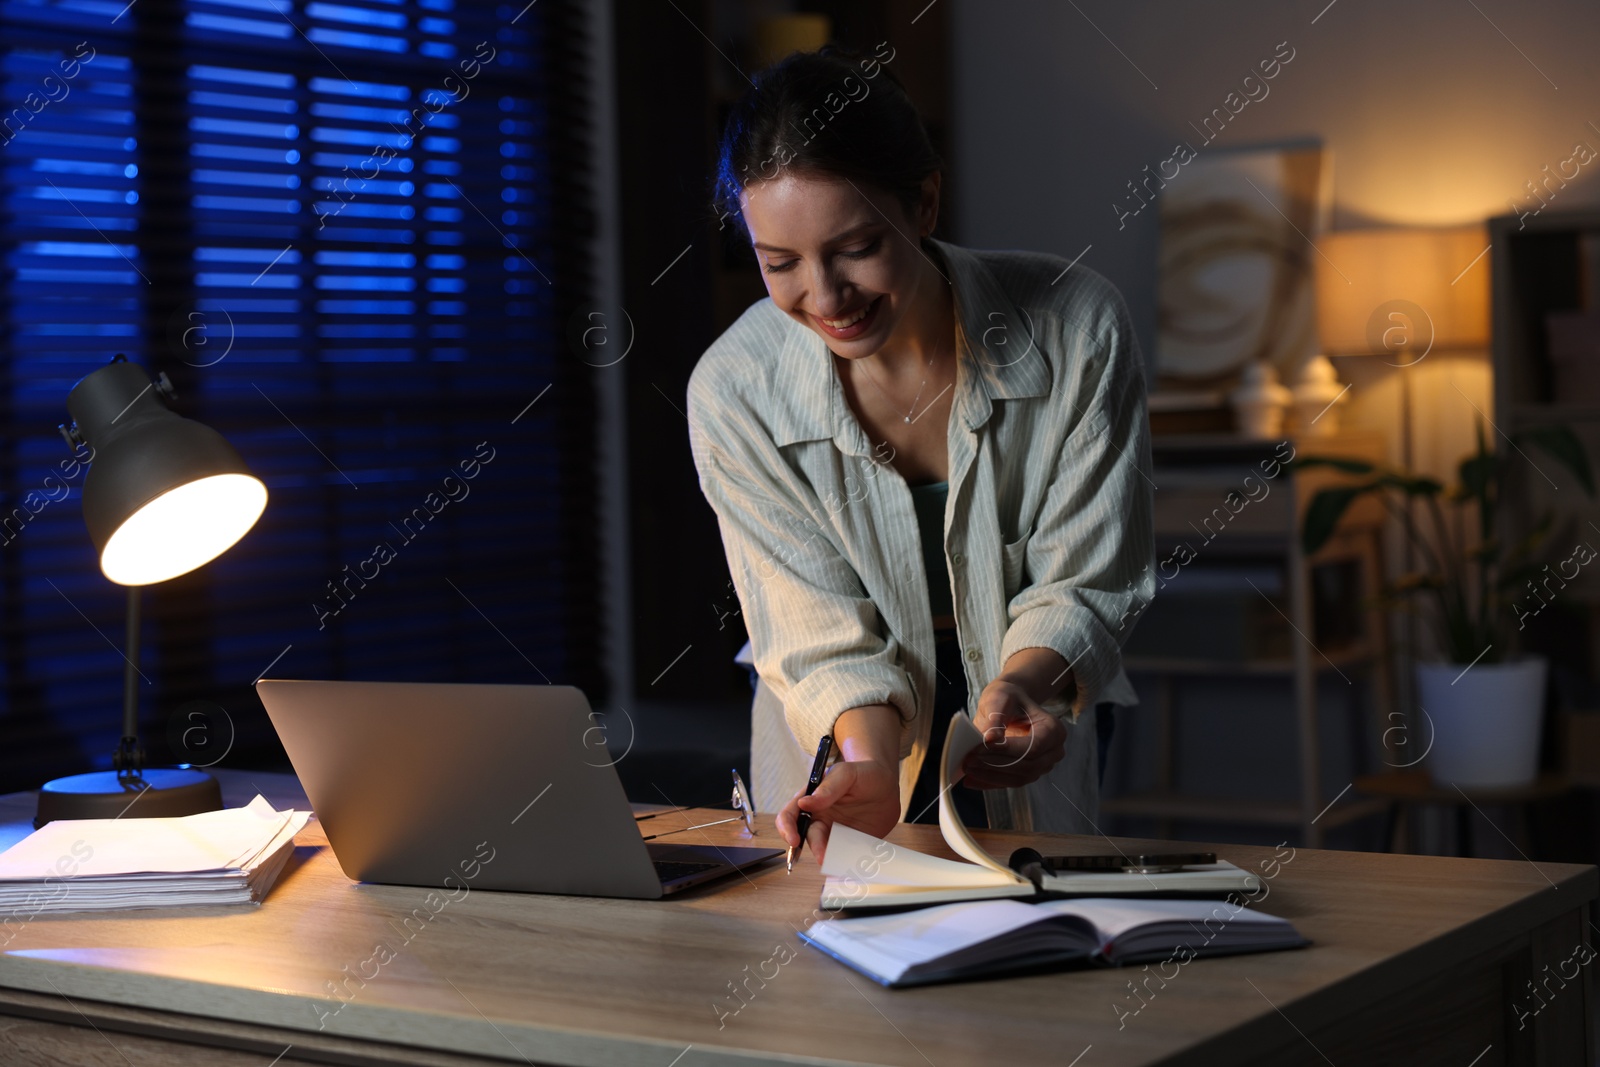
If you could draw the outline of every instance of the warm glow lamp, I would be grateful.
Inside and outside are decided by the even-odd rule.
[[[1332,355],[1381,355],[1409,347],[1415,351],[1390,357],[1397,365],[1409,365],[1430,350],[1480,348],[1488,344],[1489,266],[1485,256],[1489,238],[1481,225],[1449,228],[1351,230],[1325,234],[1318,242],[1320,253],[1316,277],[1318,328],[1324,353]]]
[[[1380,356],[1397,369],[1421,362],[1430,352],[1487,347],[1489,336],[1489,291],[1488,238],[1482,226],[1351,230],[1325,234],[1318,242],[1316,281],[1318,332],[1324,354],[1338,356]],[[1400,372],[1403,466],[1412,468],[1410,374]]]
[[[1318,333],[1324,353],[1331,355],[1379,357],[1396,369],[1399,387],[1401,463],[1406,470],[1414,472],[1412,368],[1433,352],[1486,348],[1489,342],[1489,288],[1488,238],[1482,225],[1441,228],[1402,228],[1341,231],[1325,234],[1318,242],[1316,281]],[[1418,642],[1415,614],[1405,616],[1407,656],[1414,656]],[[1402,568],[1407,575],[1414,569],[1411,541],[1402,540]],[[1412,502],[1408,496],[1402,504],[1409,522]],[[1413,673],[1406,669],[1400,675],[1408,685]]]
[[[83,488],[83,515],[106,578],[128,587],[127,646],[125,655],[123,736],[113,757],[114,771],[74,775],[46,783],[40,792],[35,826],[57,819],[176,816],[221,808],[220,788],[210,775],[192,768],[146,769],[138,729],[139,587],[178,577],[214,559],[240,539],[260,519],[268,492],[222,435],[166,408],[173,391],[164,374],[152,383],[146,372],[121,356],[78,382],[67,398],[73,425],[61,427],[70,448],[90,447],[94,458]]]

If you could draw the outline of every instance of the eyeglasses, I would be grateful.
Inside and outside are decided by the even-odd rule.
[[[733,769],[731,805],[734,810],[743,813],[734,817],[695,825],[643,837],[645,841],[684,832],[743,820],[751,836],[756,835],[755,820],[755,806],[747,787],[738,771]],[[658,816],[672,814],[690,809],[683,807],[637,816],[635,822],[641,822]]]

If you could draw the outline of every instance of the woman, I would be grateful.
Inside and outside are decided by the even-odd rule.
[[[970,251],[930,238],[937,220],[941,165],[908,98],[884,63],[829,50],[792,56],[764,73],[731,112],[721,145],[716,202],[747,231],[771,298],[754,304],[702,357],[689,384],[690,437],[701,486],[717,514],[760,681],[754,709],[755,784],[766,802],[780,772],[785,799],[800,787],[820,737],[832,733],[838,758],[814,796],[787,799],[776,825],[792,846],[800,810],[814,816],[808,840],[820,859],[834,821],[882,837],[902,818],[936,819],[940,753],[950,715],[971,713],[986,742],[967,756],[954,798],[968,825],[1064,832],[1095,832],[1097,712],[1137,701],[1121,669],[1120,645],[1154,589],[1148,435],[1141,361],[1120,295],[1100,277],[1051,255]],[[782,772],[762,768],[767,749],[781,750]]]

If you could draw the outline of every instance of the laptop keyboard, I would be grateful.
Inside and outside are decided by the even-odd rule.
[[[663,884],[719,867],[720,864],[712,862],[690,862],[655,860],[653,864]]]

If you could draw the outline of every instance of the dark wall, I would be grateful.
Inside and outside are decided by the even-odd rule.
[[[623,301],[636,341],[626,363],[635,694],[640,701],[749,702],[748,678],[730,662],[745,639],[714,516],[699,490],[689,451],[684,404],[688,378],[701,354],[726,327],[765,292],[743,236],[719,222],[709,203],[716,142],[727,109],[755,72],[747,10],[696,0],[663,5],[645,0],[618,0],[615,9]],[[868,52],[882,40],[897,50],[892,68],[923,112],[937,151],[948,156],[947,85],[948,40],[943,11],[897,1],[869,3],[807,3],[799,8],[830,15],[836,42]],[[945,217],[938,232],[948,234],[952,221]]]

